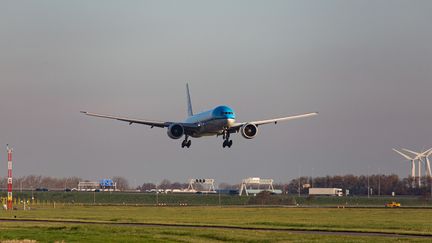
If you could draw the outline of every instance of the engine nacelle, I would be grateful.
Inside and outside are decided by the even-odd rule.
[[[241,133],[243,137],[247,139],[251,139],[255,137],[257,135],[258,129],[256,125],[249,123],[247,123],[241,127]]]
[[[184,134],[184,127],[180,124],[172,124],[168,127],[167,134],[171,139],[177,139],[181,138]]]

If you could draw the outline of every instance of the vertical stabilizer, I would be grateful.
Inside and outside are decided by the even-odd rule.
[[[193,116],[193,113],[191,100],[189,88],[188,82],[186,85],[187,97],[188,112],[188,116]]]

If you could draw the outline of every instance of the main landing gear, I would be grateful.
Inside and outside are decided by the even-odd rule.
[[[181,148],[187,147],[188,149],[191,145],[191,140],[188,140],[188,136],[185,136],[185,138],[182,142],[181,146],[183,147]]]
[[[224,141],[223,144],[223,148],[227,147],[230,148],[232,146],[233,142],[233,141],[229,139],[230,137],[230,133],[226,131],[224,131],[223,136]]]

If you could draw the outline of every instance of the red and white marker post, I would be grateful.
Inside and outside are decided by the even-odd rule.
[[[7,204],[7,208],[8,210],[12,210],[13,209],[12,200],[12,156],[13,150],[8,147],[10,146],[7,146],[8,160],[8,189]]]

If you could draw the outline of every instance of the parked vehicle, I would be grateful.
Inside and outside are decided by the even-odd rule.
[[[401,203],[393,202],[385,204],[385,207],[393,208],[398,207],[402,206],[401,205]]]

